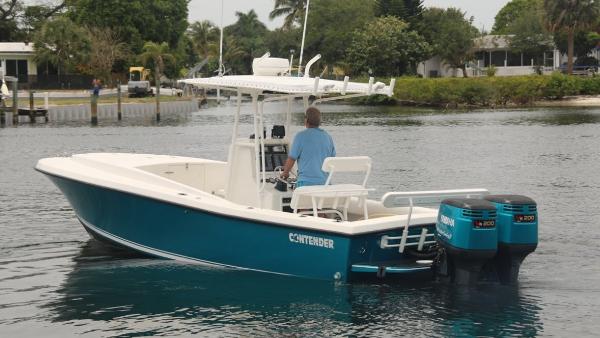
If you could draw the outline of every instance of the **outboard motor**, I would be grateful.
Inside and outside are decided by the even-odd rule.
[[[538,226],[537,205],[535,201],[528,197],[517,195],[490,195],[485,197],[485,200],[492,202],[495,206],[497,213],[496,220],[496,224],[498,231],[498,252],[493,261],[493,265],[502,284],[512,284],[517,283],[520,266],[525,257],[536,249],[538,241]]]
[[[438,265],[438,274],[448,276],[454,283],[469,285],[477,282],[482,268],[486,261],[496,256],[498,241],[495,223],[496,215],[496,208],[494,204],[488,201],[480,199],[460,199],[445,199],[440,206],[436,227],[436,239],[443,250]]]

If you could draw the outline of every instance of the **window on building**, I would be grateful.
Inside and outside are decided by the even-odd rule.
[[[19,82],[28,82],[28,65],[27,60],[6,60],[6,75],[11,76],[18,77]]]
[[[494,51],[492,52],[491,53],[491,64],[497,67],[505,67],[506,51]]]
[[[507,64],[509,67],[522,66],[522,53],[508,52],[507,60]]]
[[[474,63],[479,67],[485,67],[486,61],[486,57],[487,55],[489,59],[489,54],[486,52],[481,51],[475,53],[475,59]]]
[[[535,65],[539,62],[537,61],[541,58],[535,56],[535,55],[527,53],[524,53],[523,56],[523,65],[526,66],[532,66],[532,59],[533,61],[533,65]]]
[[[16,60],[6,60],[6,75],[16,77],[17,75],[17,64]]]
[[[28,69],[27,60],[18,60],[17,63],[17,74],[20,76],[27,76],[28,74]]]
[[[553,51],[549,51],[544,53],[544,66],[547,67],[554,67],[554,53]]]

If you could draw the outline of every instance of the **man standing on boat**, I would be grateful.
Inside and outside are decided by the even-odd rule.
[[[306,129],[296,134],[281,177],[285,179],[289,178],[289,173],[297,160],[298,162],[298,172],[297,187],[315,185],[324,185],[328,175],[322,171],[322,166],[326,157],[336,157],[336,152],[334,143],[330,135],[324,130],[319,127],[321,123],[321,114],[320,110],[314,107],[309,107],[305,114],[305,125]]]

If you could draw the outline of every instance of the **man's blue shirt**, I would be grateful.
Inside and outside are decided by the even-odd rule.
[[[330,157],[336,157],[336,152],[332,137],[325,131],[319,128],[307,128],[296,134],[289,155],[289,157],[297,161],[298,169],[298,182],[302,185],[321,185],[325,183],[327,178],[327,174],[321,170],[325,158]]]

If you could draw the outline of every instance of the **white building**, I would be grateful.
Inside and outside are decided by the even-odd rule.
[[[37,65],[34,59],[33,43],[15,42],[0,42],[0,76],[13,76],[18,78],[20,83],[29,83],[34,82],[37,77]]]
[[[487,76],[486,70],[491,66],[495,67],[497,76],[509,76],[528,75],[536,73],[536,68],[534,61],[538,56],[542,61],[543,66],[541,70],[545,73],[551,73],[560,67],[562,56],[558,49],[549,50],[540,56],[529,55],[522,53],[513,52],[510,47],[510,36],[502,35],[488,35],[475,39],[475,60],[467,65],[467,74],[470,76]],[[454,76],[463,77],[462,70],[453,68],[443,62],[438,55],[418,65],[417,73],[425,77],[450,77]]]

